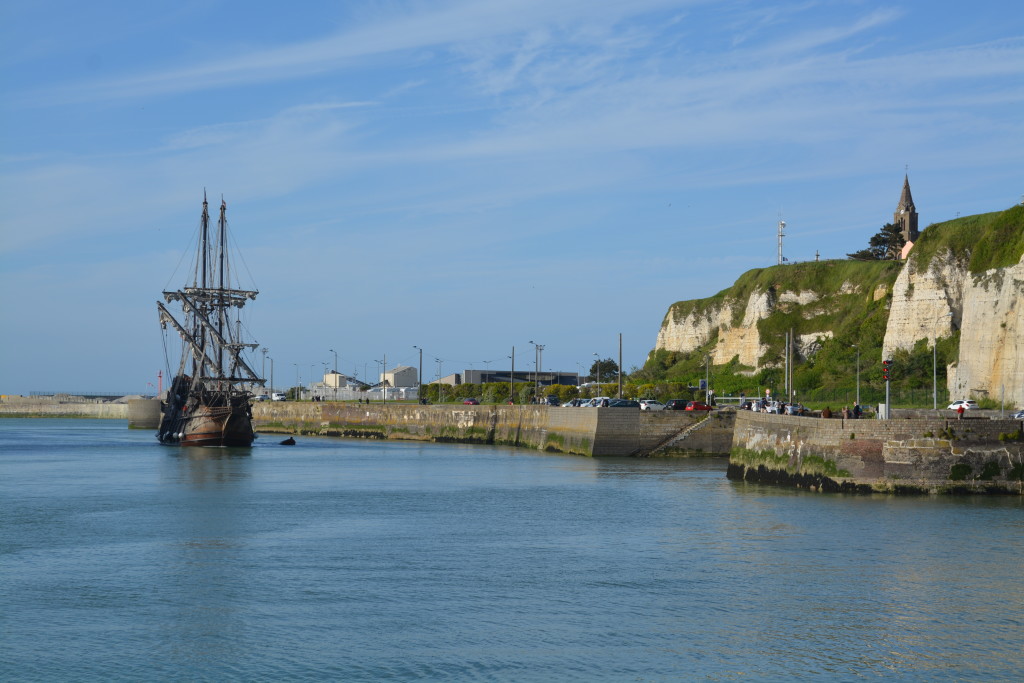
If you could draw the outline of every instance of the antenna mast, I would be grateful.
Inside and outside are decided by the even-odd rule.
[[[778,244],[777,265],[782,265],[785,260],[783,256],[783,244],[784,230],[786,226],[786,222],[782,219],[780,211],[778,225]]]

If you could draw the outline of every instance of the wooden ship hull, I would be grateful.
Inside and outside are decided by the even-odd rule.
[[[168,445],[199,446],[246,447],[251,446],[256,437],[252,424],[251,407],[247,396],[236,396],[227,401],[218,401],[219,405],[208,405],[196,400],[177,407],[165,403],[158,434],[160,442]]]
[[[171,445],[204,446],[249,447],[256,438],[252,423],[252,412],[248,393],[227,393],[193,388],[190,377],[180,376],[175,378],[166,400],[162,404],[162,415],[158,433],[159,442]]]

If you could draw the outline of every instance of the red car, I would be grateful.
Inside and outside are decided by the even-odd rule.
[[[466,398],[463,402],[464,405],[480,405],[480,403],[478,399],[474,398]]]
[[[685,408],[686,411],[711,411],[712,407],[702,402],[696,401],[688,402]]]

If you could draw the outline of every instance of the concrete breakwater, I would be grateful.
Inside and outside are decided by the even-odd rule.
[[[362,404],[326,402],[296,403],[279,402],[254,404],[253,417],[257,431],[265,433],[299,434],[496,444],[532,448],[546,451],[591,456],[644,456],[702,418],[698,415],[675,411],[652,413],[626,409],[589,409],[552,407],[540,405],[485,405],[473,406],[386,404],[382,403]],[[660,451],[658,455],[728,454],[732,441],[732,422],[730,414],[710,416],[713,424],[696,432],[693,436]]]
[[[703,423],[703,415],[683,411],[643,412],[633,409],[586,409],[551,407],[543,405],[482,405],[478,406],[327,402],[265,402],[253,404],[253,423],[258,432],[269,433],[497,444],[590,456],[651,456],[679,456],[699,454],[727,454],[732,446],[732,413],[713,414]],[[25,417],[128,419],[130,428],[157,430],[159,422],[159,402],[155,399],[134,399],[123,402],[66,401],[50,397],[42,398],[5,397],[0,403],[0,416]],[[681,433],[693,430],[680,439]]]
[[[818,419],[740,411],[737,416],[728,474],[729,478],[776,483],[824,491],[916,493],[1023,493],[1024,443],[1021,439],[1024,423],[1015,420],[922,418],[884,420]]]
[[[117,402],[55,399],[50,397],[38,398],[15,397],[5,396],[0,403],[0,416],[15,417],[74,418],[109,419],[126,419],[130,416],[128,402]]]

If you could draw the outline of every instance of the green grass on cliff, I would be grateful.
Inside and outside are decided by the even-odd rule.
[[[969,258],[968,268],[972,274],[977,275],[989,269],[1012,266],[1019,262],[1024,252],[1024,206],[1018,205],[1004,211],[962,217],[929,226],[922,232],[910,253],[909,258],[919,270],[938,254],[949,250],[957,259]]]
[[[859,345],[864,366],[879,355],[888,317],[889,294],[902,265],[889,261],[835,261],[802,263],[751,270],[741,275],[734,285],[712,297],[674,304],[668,315],[678,320],[693,312],[708,311],[724,304],[733,305],[732,325],[740,325],[749,298],[754,291],[767,292],[778,300],[772,315],[758,322],[759,335],[768,349],[759,360],[759,366],[782,365],[787,331],[810,340],[819,337],[820,349],[810,362],[800,364],[798,372],[804,375],[804,386],[830,387],[846,382],[855,366],[856,353],[852,345]],[[704,347],[686,353],[655,350],[636,379],[649,382],[665,381],[692,382],[705,376],[703,356],[718,342],[715,334]],[[751,391],[749,386],[778,386],[782,371],[769,367],[755,374],[734,359],[729,364],[714,367],[715,384],[720,394],[743,390]],[[806,303],[780,300],[787,293],[814,292],[816,300]],[[876,300],[876,288],[882,293]]]
[[[677,302],[670,307],[666,319],[678,321],[695,312],[710,311],[728,303],[733,306],[733,325],[739,324],[742,320],[749,297],[756,290],[773,292],[777,296],[785,292],[797,293],[810,291],[829,296],[845,288],[852,294],[869,296],[879,284],[891,287],[902,265],[891,261],[868,261],[832,260],[826,261],[801,263],[750,270],[740,276],[732,286],[710,297]]]

